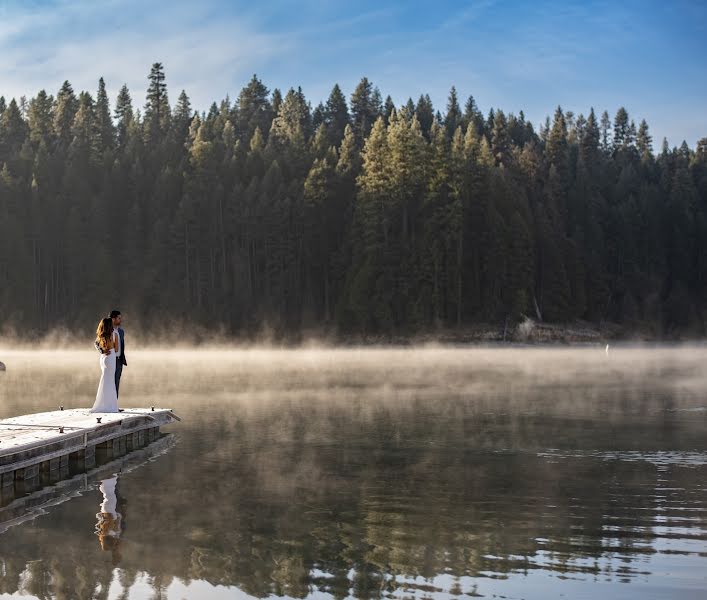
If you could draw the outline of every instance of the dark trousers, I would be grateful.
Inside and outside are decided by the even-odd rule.
[[[122,361],[122,357],[117,357],[116,363],[115,378],[116,393],[119,397],[119,389],[123,366]]]

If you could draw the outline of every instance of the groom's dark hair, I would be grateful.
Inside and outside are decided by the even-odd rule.
[[[110,318],[114,318],[122,314],[121,313],[119,310],[112,310],[110,313]]]

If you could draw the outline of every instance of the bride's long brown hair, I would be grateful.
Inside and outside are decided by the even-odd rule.
[[[112,318],[105,317],[99,322],[96,333],[96,341],[104,351],[107,349],[112,337],[113,329]]]

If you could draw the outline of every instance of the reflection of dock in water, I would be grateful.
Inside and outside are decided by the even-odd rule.
[[[32,479],[23,481],[21,486],[0,488],[0,534],[12,527],[45,514],[52,507],[63,503],[88,491],[98,489],[102,482],[117,473],[124,474],[134,470],[144,465],[169,451],[175,443],[175,437],[171,434],[162,435],[157,432],[147,432],[141,439],[141,445],[135,446],[125,443],[101,447],[93,454],[72,460],[61,468],[43,473]]]

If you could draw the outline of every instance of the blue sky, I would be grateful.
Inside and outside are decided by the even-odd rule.
[[[656,149],[665,135],[673,146],[685,139],[692,146],[707,133],[707,2],[680,0],[527,2],[490,0],[420,2],[416,0],[332,2],[322,0],[286,1],[201,0],[197,2],[134,0],[22,1],[0,0],[0,93],[8,97],[35,94],[41,87],[54,94],[65,78],[77,89],[95,90],[99,76],[104,76],[112,99],[121,85],[127,82],[137,106],[143,105],[147,74],[153,61],[164,62],[172,103],[183,88],[200,110],[229,94],[233,99],[255,71],[271,89],[301,85],[313,104],[326,97],[336,81],[348,96],[364,74],[398,103],[428,92],[437,108],[444,109],[449,88],[455,84],[462,100],[472,93],[485,114],[491,106],[515,113],[521,110],[537,124],[559,104],[566,110],[587,113],[590,107],[613,114],[622,104],[637,122],[644,117],[651,127]]]

